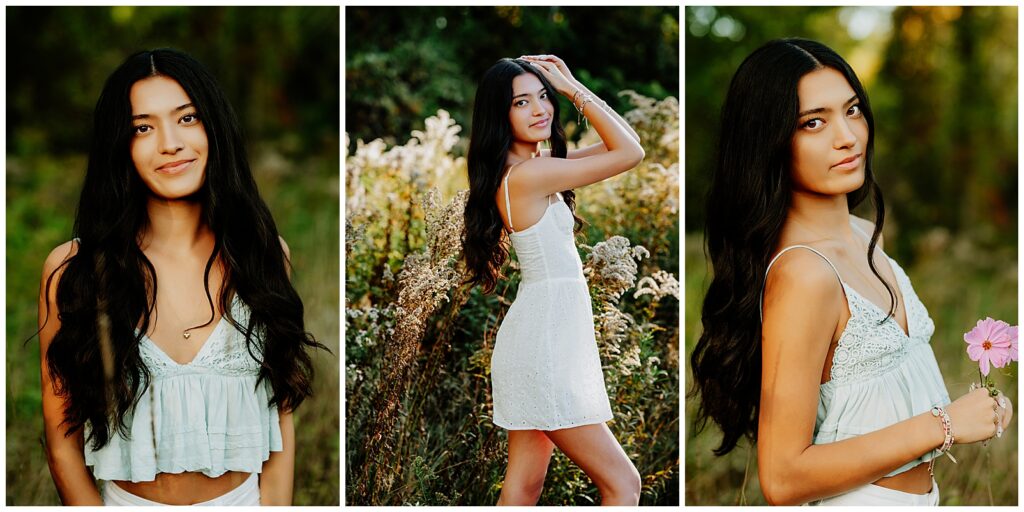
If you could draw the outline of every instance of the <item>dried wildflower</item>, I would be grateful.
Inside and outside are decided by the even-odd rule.
[[[463,275],[459,259],[461,248],[460,235],[463,228],[462,220],[468,191],[462,192],[446,205],[441,206],[437,192],[433,189],[427,196],[424,206],[427,219],[426,232],[427,244],[423,251],[407,256],[398,277],[399,290],[397,303],[394,307],[395,315],[394,332],[386,347],[384,374],[375,404],[375,414],[366,447],[367,457],[374,465],[383,464],[386,450],[393,436],[401,397],[406,385],[405,375],[416,360],[427,321],[450,291],[461,283]],[[373,494],[384,492],[392,485],[393,473],[386,471],[374,471],[376,467],[366,467],[364,471],[373,473]]]
[[[644,276],[637,284],[637,289],[632,296],[635,298],[646,295],[653,295],[652,300],[656,302],[661,300],[664,296],[672,296],[679,300],[679,283],[673,274],[658,269],[652,276]]]
[[[636,261],[644,257],[649,257],[650,253],[642,246],[631,247],[628,238],[616,235],[592,247],[583,245],[583,247],[590,250],[584,269],[584,274],[596,289],[600,298],[615,303],[625,291],[634,286],[638,269]]]

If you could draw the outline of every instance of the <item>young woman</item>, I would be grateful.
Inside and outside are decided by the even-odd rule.
[[[39,304],[41,370],[46,449],[51,472],[63,504],[121,505],[198,504],[230,505],[291,504],[294,459],[292,412],[308,395],[313,370],[307,349],[321,346],[304,330],[302,302],[289,281],[289,252],[256,188],[244,151],[239,125],[227,100],[208,71],[191,57],[175,50],[163,49],[132,54],[107,80],[96,106],[88,167],[77,212],[73,240],[54,249],[45,262]]]
[[[555,445],[586,472],[599,488],[603,504],[637,505],[640,491],[640,476],[605,423],[612,418],[596,344],[590,296],[572,234],[583,226],[574,213],[574,189],[604,180],[635,167],[645,156],[638,137],[625,121],[574,78],[563,61],[551,54],[500,60],[485,73],[476,94],[468,162],[470,193],[466,209],[466,229],[463,245],[471,280],[492,292],[508,255],[507,243],[515,249],[523,277],[516,296],[499,329],[491,362],[495,424],[508,430],[509,459],[498,505],[537,504]],[[559,119],[558,94],[564,95],[599,134],[603,143],[568,152]],[[543,141],[549,141],[551,150],[540,150]]]
[[[872,171],[874,121],[866,93],[852,69],[837,53],[819,43],[798,38],[770,42],[746,58],[732,79],[723,111],[719,156],[708,201],[706,235],[714,276],[703,304],[703,333],[691,359],[695,388],[701,401],[698,424],[713,420],[725,434],[716,454],[725,455],[744,434],[757,440],[760,485],[769,504],[883,505],[937,505],[939,497],[930,464],[953,444],[974,443],[1000,434],[1012,418],[1012,405],[1004,396],[990,397],[985,390],[972,391],[951,403],[929,342],[935,327],[900,266],[882,252],[883,200]],[[876,223],[852,216],[849,211],[870,194],[875,205]]]

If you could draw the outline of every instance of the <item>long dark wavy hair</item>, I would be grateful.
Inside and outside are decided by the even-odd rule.
[[[713,277],[703,303],[702,316],[703,332],[690,359],[694,384],[690,395],[701,398],[695,426],[700,432],[710,419],[723,430],[723,440],[714,453],[721,456],[732,450],[743,435],[756,441],[761,379],[761,342],[760,295],[768,264],[775,251],[791,200],[791,141],[796,131],[799,111],[798,82],[807,73],[829,67],[843,74],[857,96],[868,127],[864,184],[846,196],[850,210],[870,196],[875,207],[876,221],[866,256],[872,271],[889,291],[893,312],[896,306],[896,294],[881,277],[869,255],[873,253],[884,223],[884,202],[872,170],[874,120],[866,92],[851,67],[836,52],[821,43],[802,39],[780,39],[767,43],[747,57],[733,76],[722,112],[717,164],[708,197],[705,233],[706,250],[713,267]]]
[[[107,444],[114,433],[128,435],[127,417],[150,382],[150,374],[140,357],[139,344],[151,323],[158,286],[155,269],[138,245],[149,221],[146,206],[150,192],[137,173],[129,152],[133,132],[129,91],[137,81],[154,76],[166,76],[178,82],[194,104],[210,144],[204,182],[195,198],[202,203],[202,220],[215,234],[215,246],[203,274],[209,308],[214,311],[209,282],[210,269],[219,260],[226,271],[217,303],[228,321],[246,335],[247,351],[261,366],[257,383],[269,382],[273,390],[269,405],[295,410],[310,393],[313,371],[309,348],[326,348],[304,329],[303,303],[289,280],[287,260],[271,213],[258,192],[246,157],[240,125],[227,99],[212,76],[195,58],[174,49],[158,49],[131,55],[107,80],[96,105],[88,165],[73,229],[78,252],[59,266],[64,269],[56,286],[56,308],[61,324],[45,355],[57,395],[64,399],[67,436],[88,425],[88,440],[97,450]],[[231,302],[236,295],[252,312],[245,326],[232,316]],[[46,280],[46,294],[53,284],[55,270]]]
[[[504,227],[495,196],[504,176],[508,152],[514,142],[509,113],[512,103],[512,82],[515,77],[527,73],[535,75],[545,87],[553,105],[550,144],[552,157],[565,158],[567,153],[566,137],[560,121],[558,94],[545,77],[524,60],[503,58],[486,71],[478,87],[475,98],[470,141],[467,160],[470,191],[465,210],[465,226],[462,242],[468,273],[467,283],[480,284],[486,293],[492,292],[501,276],[501,269],[509,255],[507,246],[502,242]],[[575,195],[570,189],[562,192],[564,200],[573,212],[575,211]],[[582,229],[583,221],[573,213],[576,232]]]

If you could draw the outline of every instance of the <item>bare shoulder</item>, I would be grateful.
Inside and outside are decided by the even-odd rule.
[[[822,319],[834,316],[838,321],[844,295],[841,282],[829,262],[817,254],[809,250],[798,248],[785,251],[771,267],[766,278],[763,301],[764,321],[769,324],[772,316],[777,315],[788,319],[793,317]]]
[[[820,295],[833,294],[841,286],[836,274],[828,262],[819,255],[809,250],[797,248],[787,251],[778,257],[768,273],[766,284],[766,295],[771,288],[776,292],[792,292],[802,294]]]
[[[809,249],[790,249],[782,254],[771,267],[766,280],[763,302],[762,335],[766,354],[780,355],[773,351],[785,346],[809,351],[804,355],[812,358],[806,362],[815,375],[821,374],[819,363],[823,363],[831,337],[840,320],[844,306],[844,294],[840,280],[827,261]]]
[[[291,260],[290,253],[290,249],[287,243],[283,237],[279,235],[279,239],[282,249],[287,260],[289,261]]]
[[[851,221],[859,228],[870,237],[875,228],[875,224],[872,221],[850,214]],[[880,232],[877,244],[879,248],[884,248],[883,244],[884,238]]]
[[[44,279],[54,272],[66,261],[77,254],[79,243],[73,240],[64,243],[54,248],[47,257],[44,263]]]

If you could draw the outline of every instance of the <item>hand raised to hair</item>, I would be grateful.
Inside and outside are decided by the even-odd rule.
[[[550,84],[561,94],[570,98],[579,89],[573,82],[563,74],[556,64],[549,61],[536,59],[525,59],[547,79]]]
[[[559,70],[570,82],[574,84],[578,83],[563,60],[555,55],[526,55],[519,58],[530,61],[544,61],[553,63]]]

